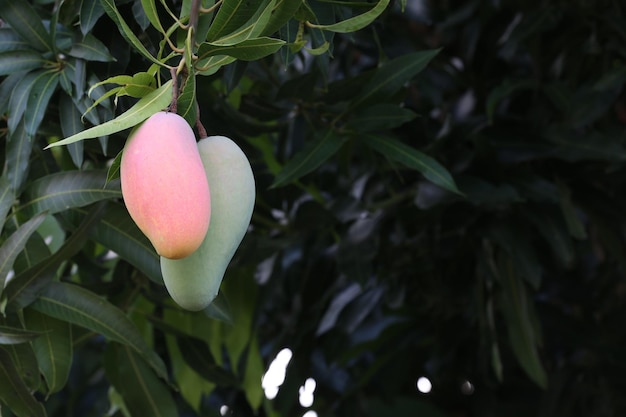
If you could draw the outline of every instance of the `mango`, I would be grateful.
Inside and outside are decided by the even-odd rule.
[[[211,212],[210,191],[203,164],[198,149],[194,132],[184,118],[174,113],[166,112],[159,112],[150,117],[131,134],[126,143],[122,155],[120,170],[122,195],[129,214],[139,228],[148,238],[159,255],[167,258],[178,259],[190,256],[202,243],[208,230]]]
[[[229,138],[222,136],[212,136],[199,140],[198,146],[211,192],[211,220],[207,234],[198,250],[184,259],[174,260],[161,257],[160,262],[163,278],[169,294],[177,304],[187,310],[196,311],[206,308],[217,295],[226,270],[242,240],[249,226],[255,201],[255,181],[249,161],[243,151]]]

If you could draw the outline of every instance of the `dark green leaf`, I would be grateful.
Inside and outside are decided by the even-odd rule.
[[[539,356],[538,348],[541,337],[533,326],[534,318],[534,309],[531,301],[528,297],[522,280],[517,275],[513,261],[507,256],[503,256],[500,268],[500,275],[503,291],[501,306],[505,316],[510,340],[512,348],[520,364],[524,370],[536,384],[542,388],[546,388],[548,383],[547,375]]]
[[[46,113],[49,101],[52,95],[55,91],[59,80],[59,72],[55,71],[50,71],[44,73],[35,80],[30,91],[24,115],[24,121],[26,134],[32,137],[37,134],[40,124]]]
[[[149,59],[152,62],[160,66],[164,65],[151,54],[133,32],[132,30],[125,21],[117,8],[114,0],[101,0],[102,5],[107,14],[116,24],[121,34],[127,41],[130,44],[145,57]]]
[[[21,272],[10,281],[6,288],[6,304],[8,308],[14,311],[25,307],[34,301],[40,292],[56,275],[56,271],[59,265],[83,249],[90,230],[103,214],[106,204],[101,204],[95,206],[83,220],[80,225],[55,253],[26,270]]]
[[[10,109],[9,102],[13,91],[25,74],[21,72],[15,72],[4,78],[4,79],[0,85],[0,115],[3,115]]]
[[[221,386],[237,386],[239,383],[236,377],[230,372],[219,366],[215,361],[207,344],[203,341],[199,339],[191,337],[177,337],[176,341],[183,358],[190,368],[192,369],[208,381],[213,382]]]
[[[24,318],[26,326],[29,330],[34,330],[42,333],[41,337],[36,339],[31,342],[36,356],[39,367],[48,387],[47,394],[49,395],[62,389],[65,385],[68,379],[72,361],[73,348],[72,341],[71,324],[48,316],[32,309],[24,309]]]
[[[88,33],[84,37],[81,41],[73,44],[69,54],[71,56],[89,61],[109,62],[116,60],[111,55],[107,47],[99,40],[94,36]]]
[[[21,123],[28,103],[31,91],[40,78],[47,78],[49,71],[41,70],[28,73],[17,83],[11,95],[9,105],[8,127],[10,135],[16,130],[19,123]]]
[[[59,101],[59,116],[62,132],[65,137],[71,136],[81,131],[84,126],[81,120],[81,114],[76,108],[71,97],[65,94],[62,94]],[[80,169],[83,163],[83,155],[84,143],[81,141],[67,145],[67,148],[70,155],[75,166]]]
[[[133,416],[175,417],[179,416],[176,406],[171,393],[164,382],[157,378],[154,372],[137,353],[128,347],[110,343],[107,347],[104,357],[104,366],[107,378],[115,388],[122,396],[128,409]]]
[[[42,292],[39,298],[32,304],[32,308],[43,313],[64,321],[80,326],[102,335],[111,340],[116,341],[133,349],[141,355],[157,373],[159,377],[166,379],[167,375],[165,367],[162,361],[156,353],[152,351],[136,328],[127,316],[114,305],[94,293],[76,285],[65,283],[51,282]]]
[[[410,168],[414,169],[420,172],[428,179],[438,186],[458,194],[460,193],[450,173],[440,164],[436,160],[409,146],[395,139],[388,137],[367,135],[362,138],[365,144],[391,160],[399,162]]]
[[[17,229],[0,247],[0,294],[5,285],[5,280],[9,272],[13,268],[13,264],[18,255],[23,249],[30,236],[33,234],[46,217],[46,214],[41,214],[32,218]]]
[[[387,130],[395,128],[414,119],[417,115],[411,110],[386,103],[381,103],[365,108],[354,115],[347,124],[358,132],[369,133],[379,130]]]
[[[159,258],[150,242],[131,219],[127,211],[122,205],[109,203],[106,212],[101,219],[90,232],[91,238],[116,253],[121,257],[136,267],[157,284],[163,284],[159,262]],[[87,215],[87,210],[83,208],[75,208],[66,214],[66,218],[75,226],[79,224],[83,216]]]
[[[298,179],[316,169],[336,153],[344,143],[344,140],[336,135],[332,130],[328,130],[318,135],[322,138],[317,138],[302,150],[295,155],[282,169],[276,176],[271,187],[280,187]]]
[[[0,233],[3,229],[3,226],[7,215],[13,204],[15,200],[15,194],[8,179],[6,175],[1,175],[0,178]]]
[[[45,211],[53,214],[74,207],[81,207],[101,200],[121,197],[121,193],[119,181],[106,182],[106,171],[65,171],[41,177],[29,185],[24,192],[23,204],[18,209],[23,212],[32,215]]]
[[[15,31],[10,28],[0,28],[0,53],[2,53],[10,51],[25,50],[30,48],[29,44],[22,39]]]
[[[42,404],[34,398],[29,389],[24,383],[13,362],[10,354],[2,348],[0,348],[0,400],[5,404],[19,417],[44,417],[47,415]]]
[[[242,0],[224,0],[211,25],[206,38],[209,42],[215,41],[235,31],[245,24],[260,8],[268,2],[265,0],[252,0],[248,1]]]
[[[270,18],[262,32],[261,35],[265,36],[269,36],[280,30],[294,15],[296,11],[302,4],[304,0],[278,0]]]
[[[27,175],[29,169],[30,159],[33,143],[25,132],[23,123],[19,123],[15,131],[12,132],[10,140],[7,145],[7,158],[4,170],[4,174],[9,182],[11,188],[17,196],[21,191],[22,187],[25,183]]]
[[[4,0],[0,2],[0,17],[11,26],[13,30],[17,33],[34,48],[43,52],[53,50],[53,43],[50,35],[43,25],[42,20],[27,1],[14,1]]]
[[[82,0],[80,12],[80,28],[83,35],[89,33],[95,25],[100,17],[104,14],[104,9],[101,4],[100,0]]]
[[[568,186],[562,182],[558,182],[559,201],[562,213],[567,225],[570,235],[576,239],[582,240],[587,238],[587,234],[585,226],[582,221],[577,212],[577,210],[571,198],[571,192]]]
[[[416,52],[404,55],[387,62],[376,70],[372,78],[363,86],[361,86],[360,93],[355,97],[351,103],[351,107],[355,108],[378,102],[393,95],[409,81],[425,68],[432,59],[438,54],[440,50],[432,50]]]
[[[503,99],[511,97],[512,95],[521,90],[532,88],[536,84],[530,80],[522,80],[516,81],[506,80],[506,81],[491,91],[487,99],[486,110],[487,117],[490,123],[493,123],[493,119],[497,106]]]

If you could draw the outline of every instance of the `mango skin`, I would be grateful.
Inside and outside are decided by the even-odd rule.
[[[217,295],[227,267],[243,238],[250,223],[255,201],[255,181],[249,161],[241,149],[229,138],[222,136],[212,136],[199,140],[198,146],[201,158],[205,168],[206,177],[211,188],[211,222],[204,241],[197,251],[183,259],[175,260],[160,258],[161,269],[165,285],[170,295],[176,303],[186,310],[199,311],[207,307]]]
[[[123,198],[130,215],[142,232],[147,236],[159,255],[167,258],[178,259],[188,256],[196,250],[202,243],[209,227],[211,208],[209,187],[193,131],[184,118],[174,113],[160,112],[150,117],[135,131],[131,134],[124,147],[120,166],[121,186]]]

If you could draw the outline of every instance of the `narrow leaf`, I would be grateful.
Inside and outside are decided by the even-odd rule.
[[[114,21],[123,37],[138,51],[152,62],[160,66],[164,66],[164,64],[155,58],[145,47],[125,21],[117,8],[114,0],[101,0],[102,6],[109,17]]]
[[[25,183],[29,168],[33,143],[26,134],[23,121],[17,125],[16,130],[12,132],[10,141],[7,143],[6,156],[6,163],[4,169],[4,174],[12,189],[17,196],[21,191],[22,187]]]
[[[59,81],[59,72],[55,71],[49,71],[37,78],[30,91],[30,94],[26,105],[26,109],[24,115],[24,121],[26,134],[32,137],[37,133],[39,126],[45,115],[51,96],[55,91]]]
[[[109,203],[106,212],[100,220],[90,231],[90,238],[111,250],[137,268],[157,284],[164,285],[160,269],[159,258],[150,242],[138,228],[122,205]],[[63,216],[76,227],[87,213],[86,208],[74,208]]]
[[[221,386],[237,386],[239,383],[236,377],[230,372],[218,365],[215,361],[207,344],[200,339],[192,337],[182,337],[180,336],[176,338],[179,350],[188,366],[208,381],[213,382]]]
[[[339,33],[350,33],[362,29],[371,23],[379,16],[380,16],[389,4],[391,0],[379,0],[379,2],[371,9],[367,12],[359,15],[334,24],[326,25],[314,24],[310,24],[310,26],[316,28]]]
[[[233,45],[224,45],[208,43],[203,43],[198,50],[198,55],[199,59],[204,59],[211,56],[220,55],[225,55],[246,61],[251,61],[259,59],[277,52],[282,46],[286,44],[283,40],[265,37],[261,38],[249,39]]]
[[[116,390],[122,395],[125,404],[132,416],[171,417],[179,416],[177,409],[170,390],[164,382],[156,377],[154,372],[137,353],[128,347],[115,344],[109,344],[104,354],[104,365],[106,376]]]
[[[15,31],[10,28],[0,28],[0,54],[8,51],[25,50],[30,49],[30,45],[19,36]]]
[[[206,38],[209,41],[214,41],[237,30],[248,21],[263,4],[266,0],[253,0],[249,1],[243,0],[224,0],[211,25]]]
[[[99,19],[104,13],[104,9],[102,5],[99,0],[82,0],[82,2],[79,17],[80,15],[80,25],[81,33],[84,35],[90,32],[95,25]]]
[[[56,276],[56,272],[59,265],[82,250],[87,239],[89,231],[100,218],[104,212],[106,204],[101,204],[95,206],[83,220],[80,225],[55,253],[15,276],[9,283],[6,288],[6,303],[8,310],[15,311],[25,307],[34,301],[44,287]]]
[[[157,112],[163,110],[169,105],[172,95],[172,81],[169,80],[159,88],[153,91],[142,98],[128,110],[116,118],[99,125],[93,127],[57,142],[48,145],[45,149],[52,147],[64,145],[85,139],[99,137],[113,134],[134,126],[142,122]]]
[[[365,144],[389,159],[399,162],[410,168],[415,169],[420,172],[428,179],[439,186],[455,193],[461,194],[456,185],[450,173],[440,164],[436,160],[409,146],[393,138],[371,135],[367,135],[362,138]]]
[[[397,127],[414,119],[417,115],[411,110],[387,103],[381,103],[365,108],[356,114],[347,124],[358,132],[370,132],[378,130],[387,130]]]
[[[4,345],[17,344],[28,342],[40,337],[43,334],[40,332],[13,327],[8,326],[0,325],[0,345]]]
[[[119,181],[106,182],[106,171],[65,171],[41,177],[30,184],[24,191],[24,204],[17,209],[31,215],[47,211],[52,214],[74,207],[81,207],[101,200],[121,197],[121,193]]]
[[[271,188],[280,187],[298,179],[304,175],[311,172],[317,168],[331,157],[340,149],[344,142],[340,137],[336,136],[332,130],[328,130],[320,134],[321,138],[311,143],[293,157],[282,169],[276,176]]]
[[[88,32],[81,41],[73,44],[69,54],[71,56],[89,61],[108,62],[114,61],[115,59],[110,53],[108,48],[99,40]]]
[[[507,256],[503,256],[500,268],[500,276],[504,292],[503,297],[502,308],[506,319],[511,345],[520,365],[533,381],[543,388],[547,388],[547,375],[539,357],[538,346],[540,337],[533,326],[533,310],[532,301],[528,299],[523,282],[516,273],[512,260]]]
[[[390,61],[375,70],[373,77],[363,86],[360,86],[360,94],[351,102],[351,107],[355,108],[365,104],[378,102],[383,98],[389,97],[397,92],[410,80],[425,68],[432,59],[438,54],[439,50],[433,50],[421,51],[401,56]]]
[[[15,200],[15,194],[6,175],[1,175],[0,178],[0,232],[2,231],[5,220],[7,215],[13,204]],[[0,279],[2,279],[3,275],[0,275]]]
[[[163,27],[159,19],[158,12],[156,7],[155,0],[141,0],[141,3],[146,16],[154,28],[156,28],[160,33],[165,34],[166,32]]]
[[[43,52],[53,50],[53,43],[50,35],[44,26],[41,18],[27,1],[12,1],[4,0],[0,2],[0,17],[11,26],[13,30],[17,33],[34,48]]]
[[[85,328],[102,335],[109,339],[130,347],[142,356],[157,373],[159,377],[167,379],[167,373],[164,364],[158,355],[150,349],[130,319],[114,305],[96,294],[76,285],[58,282],[52,282],[43,291],[37,301],[32,304],[32,308],[43,313]]]
[[[83,129],[83,124],[81,120],[81,114],[76,108],[71,97],[66,94],[62,94],[59,101],[59,118],[63,135],[66,137],[73,135],[79,132]],[[84,143],[80,141],[68,145],[67,147],[73,162],[76,167],[80,169],[83,163],[83,155]]]
[[[0,54],[0,75],[8,75],[20,71],[25,72],[36,68],[40,68],[44,65],[45,61],[38,52],[30,51],[10,51],[8,52],[4,52]]]
[[[4,242],[0,248],[0,294],[4,288],[6,278],[14,263],[19,253],[23,250],[28,239],[36,230],[46,217],[47,214],[43,213],[35,217],[34,217],[22,225]]]
[[[8,352],[0,347],[0,400],[10,408],[17,417],[45,417],[46,413],[42,404],[34,398],[29,389],[24,383]]]
[[[31,342],[42,374],[46,382],[48,389],[47,394],[49,395],[62,389],[65,385],[68,379],[72,361],[72,354],[73,350],[72,339],[71,324],[51,317],[32,309],[24,309],[24,318],[26,326],[29,330],[41,331],[41,336]]]

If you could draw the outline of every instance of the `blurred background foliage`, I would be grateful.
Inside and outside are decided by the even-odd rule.
[[[3,219],[0,273],[15,275],[3,289],[0,349],[2,415],[27,415],[300,416],[312,409],[320,416],[619,416],[625,412],[626,335],[621,326],[625,320],[626,200],[623,196],[626,154],[626,5],[613,0],[525,1],[395,1],[369,26],[349,34],[308,27],[299,39],[302,20],[331,24],[369,10],[375,3],[310,0],[289,2],[293,17],[270,33],[290,44],[258,60],[238,60],[196,79],[200,118],[209,133],[231,136],[249,156],[257,181],[257,202],[250,230],[228,271],[218,300],[202,314],[182,311],[170,301],[160,279],[156,257],[125,213],[116,179],[104,184],[107,168],[122,148],[127,132],[44,151],[45,145],[112,118],[136,102],[132,92],[101,103],[81,121],[81,114],[108,90],[106,84],[87,94],[89,87],[111,76],[146,72],[152,63],[125,40],[103,5],[112,2],[148,51],[157,52],[161,38],[144,13],[141,1],[29,1],[49,37],[33,38],[38,29],[0,28],[0,109],[4,115],[0,209]],[[285,347],[293,353],[276,398],[266,399],[260,380],[274,358]],[[313,405],[304,408],[297,399],[308,377],[316,380]],[[0,0],[0,18],[9,22],[15,9],[9,0]],[[421,376],[433,383],[431,392],[421,393],[416,384]],[[169,7],[178,11],[184,2],[172,1]]]

